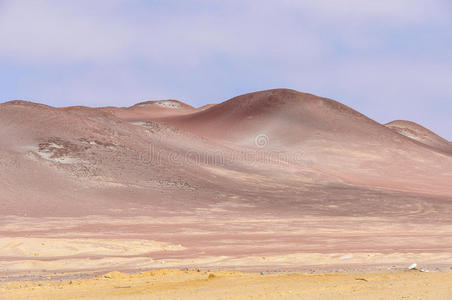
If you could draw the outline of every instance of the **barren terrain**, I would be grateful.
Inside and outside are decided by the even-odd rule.
[[[231,271],[211,272],[192,270],[160,270],[131,274],[112,272],[87,280],[29,282],[0,284],[0,294],[9,299],[190,299],[369,299],[428,299],[443,300],[450,299],[452,288],[450,284],[452,280],[452,273],[420,273],[415,271],[353,274],[283,274],[243,273]]]
[[[133,272],[163,268],[271,272],[292,271],[313,272],[405,270],[412,262],[428,271],[448,271],[452,266],[452,144],[422,126],[404,120],[382,125],[336,101],[290,90],[279,89],[246,94],[218,104],[195,108],[176,100],[143,102],[131,107],[71,107],[57,108],[25,101],[9,101],[0,106],[0,280],[5,281],[86,278],[115,270]],[[236,280],[234,276],[258,276],[233,274],[223,280]]]

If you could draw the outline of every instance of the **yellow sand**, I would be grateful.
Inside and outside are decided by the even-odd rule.
[[[107,255],[126,256],[143,254],[156,251],[175,251],[185,249],[180,245],[173,245],[161,242],[136,239],[105,239],[83,238],[68,239],[62,238],[31,238],[17,237],[13,238],[7,237],[0,237],[0,252],[2,256],[17,257],[23,258],[40,256],[56,258],[60,256],[83,255],[99,255],[97,254]]]
[[[167,270],[160,270],[136,274],[128,274],[117,272],[112,272],[100,277],[87,280],[58,282],[14,282],[0,284],[0,299],[205,299],[357,299],[452,299],[452,273],[424,273],[416,271],[409,271],[392,273],[358,274],[267,274],[232,272],[218,272]]]

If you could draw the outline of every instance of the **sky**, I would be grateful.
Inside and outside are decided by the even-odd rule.
[[[257,0],[66,0],[0,0],[0,102],[21,99],[57,106],[79,105],[96,106],[128,106],[141,101],[160,99],[178,99],[194,106],[221,102],[240,94],[274,88],[290,88],[337,100],[382,123],[402,118],[417,122],[452,141],[452,0]]]

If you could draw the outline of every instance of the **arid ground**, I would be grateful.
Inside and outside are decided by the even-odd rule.
[[[376,289],[385,276],[401,276],[394,284],[405,284],[410,289],[414,276],[426,284],[448,287],[452,286],[450,273],[403,272],[413,263],[425,271],[450,271],[452,262],[452,143],[419,125],[408,121],[396,121],[383,125],[336,101],[285,89],[277,89],[243,95],[221,103],[195,108],[176,100],[148,101],[129,107],[71,107],[57,108],[25,101],[10,101],[0,105],[0,280],[6,284],[25,287],[16,281],[82,280],[113,271],[136,273],[156,269],[201,270],[201,275],[188,273],[170,273],[181,281],[190,280],[189,274],[204,285],[215,279],[221,291],[241,276],[256,283],[261,273],[268,274],[269,286],[286,277],[287,290],[296,276],[307,276],[306,283],[312,288],[330,276],[289,275],[281,272],[325,273],[338,272],[384,272],[369,276],[368,282],[354,279],[365,275],[336,275],[345,282],[344,291],[352,290],[364,293],[370,284]],[[103,280],[82,282],[92,289],[95,283],[104,284]],[[224,270],[255,272],[221,275]],[[207,270],[216,274],[214,279],[204,279]],[[145,289],[142,280],[134,279],[138,289]],[[28,284],[20,293],[25,298],[30,288]],[[303,295],[299,287],[293,287],[294,291]],[[163,287],[162,294],[174,287]]]
[[[276,274],[244,273],[227,271],[215,272],[207,272],[192,270],[157,270],[132,275],[118,272],[111,272],[98,277],[87,280],[76,280],[52,282],[47,281],[37,282],[13,282],[0,285],[0,294],[7,299],[122,299],[258,299],[436,299],[450,299],[451,290],[452,273],[422,273],[414,271],[390,273],[380,273],[302,274]]]

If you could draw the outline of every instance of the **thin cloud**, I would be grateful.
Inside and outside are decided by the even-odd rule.
[[[450,2],[446,1],[406,0],[360,1],[356,0],[294,1],[290,0],[246,1],[209,1],[203,0],[183,1],[127,1],[123,0],[81,1],[7,1],[0,1],[0,78],[1,100],[23,98],[58,105],[128,105],[144,99],[167,98],[180,98],[196,106],[211,102],[220,101],[244,92],[275,87],[289,87],[337,99],[381,121],[389,121],[400,110],[409,113],[441,134],[451,136],[452,123],[441,113],[448,108],[445,101],[452,99],[452,92],[447,79],[451,77],[452,62],[450,28],[452,23]],[[429,119],[422,120],[422,105],[431,107]],[[431,120],[436,108],[438,117]],[[387,112],[380,107],[389,107]]]

